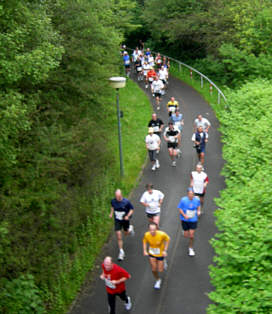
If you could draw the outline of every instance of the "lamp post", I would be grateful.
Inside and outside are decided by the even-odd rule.
[[[110,85],[111,87],[116,89],[116,93],[117,113],[118,129],[119,147],[120,167],[120,174],[122,178],[124,175],[123,157],[122,150],[122,146],[121,127],[120,115],[119,102],[119,89],[125,87],[126,83],[126,78],[122,77],[112,77],[108,80],[110,81]]]

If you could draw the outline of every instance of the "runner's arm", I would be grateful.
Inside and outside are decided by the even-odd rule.
[[[128,278],[127,277],[123,277],[117,280],[111,280],[112,284],[116,285],[117,284],[121,284],[121,283],[126,281]]]
[[[197,215],[200,216],[201,214],[201,206],[198,206],[197,211]]]
[[[112,218],[113,217],[114,209],[112,206],[110,210],[109,218]]]
[[[100,276],[100,279],[104,280],[105,279],[105,275],[103,271]]]
[[[181,208],[179,208],[180,214],[186,219],[190,218],[185,214]]]
[[[135,210],[131,209],[130,210],[126,216],[124,216],[125,221],[126,220],[129,220],[134,211]]]
[[[143,239],[143,254],[144,256],[148,256],[147,248],[147,244],[145,239]]]

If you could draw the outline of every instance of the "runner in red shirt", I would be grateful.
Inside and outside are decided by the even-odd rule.
[[[109,311],[110,314],[115,314],[115,308],[116,296],[118,296],[125,302],[125,306],[126,310],[130,310],[132,306],[131,299],[126,293],[125,281],[131,277],[129,273],[125,270],[116,264],[112,263],[112,258],[108,256],[104,260],[102,267],[103,272],[100,276],[101,279],[105,281],[106,288],[108,297]]]

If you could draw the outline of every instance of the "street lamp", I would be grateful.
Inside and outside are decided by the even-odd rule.
[[[126,78],[122,77],[112,77],[108,80],[110,81],[110,85],[111,87],[116,89],[116,93],[117,111],[118,129],[119,147],[120,165],[120,174],[122,178],[124,175],[123,158],[122,151],[122,147],[121,128],[120,114],[119,103],[119,89],[125,87],[126,83]]]

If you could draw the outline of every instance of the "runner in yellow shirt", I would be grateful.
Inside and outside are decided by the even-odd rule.
[[[177,109],[179,108],[179,104],[178,101],[175,100],[175,97],[171,97],[169,102],[167,104],[167,108],[169,116],[170,118],[173,112],[174,113],[176,110]]]
[[[158,230],[157,224],[151,222],[149,225],[149,231],[144,234],[143,241],[143,256],[149,256],[150,263],[152,272],[156,280],[154,286],[155,289],[160,289],[161,283],[161,279],[159,274],[162,273],[167,264],[165,258],[167,256],[167,252],[170,240],[170,238],[165,232]]]

